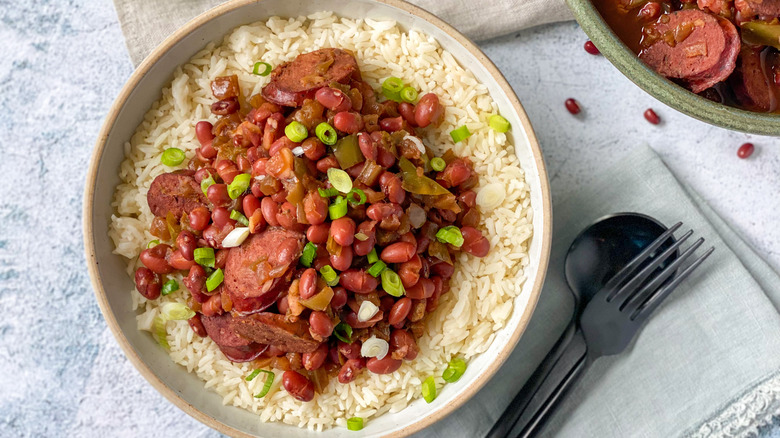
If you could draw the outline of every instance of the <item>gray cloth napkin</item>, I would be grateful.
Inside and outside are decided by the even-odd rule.
[[[564,0],[499,0],[477,1],[445,0],[409,0],[419,6],[440,17],[474,40],[483,40],[532,26],[572,19],[571,13],[566,6]],[[169,35],[188,21],[206,10],[225,2],[225,0],[114,0],[115,5],[131,59],[136,66],[160,43]]]

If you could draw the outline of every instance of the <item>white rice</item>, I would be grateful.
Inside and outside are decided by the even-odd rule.
[[[113,205],[115,211],[109,233],[116,247],[115,253],[128,258],[128,275],[141,265],[137,256],[154,237],[147,231],[153,217],[145,200],[150,183],[158,175],[172,170],[160,163],[161,152],[167,147],[179,147],[192,159],[198,146],[193,126],[200,120],[217,121],[210,111],[210,81],[219,76],[237,73],[244,96],[258,94],[269,79],[251,74],[253,63],[260,60],[276,65],[321,47],[337,47],[354,51],[364,79],[377,90],[384,78],[395,75],[424,93],[435,92],[446,109],[444,122],[439,128],[423,130],[423,141],[439,154],[451,147],[458,156],[470,156],[482,185],[500,182],[507,190],[504,202],[491,212],[484,212],[481,227],[492,246],[488,256],[481,259],[462,254],[458,257],[451,292],[443,296],[439,307],[427,320],[426,333],[418,342],[422,354],[389,376],[364,372],[348,386],[332,381],[323,393],[307,404],[296,400],[280,389],[279,372],[269,395],[259,399],[253,397],[265,384],[262,375],[248,383],[244,379],[252,370],[249,364],[234,364],[227,360],[212,341],[195,336],[185,320],[166,323],[171,359],[204,380],[205,387],[221,395],[224,405],[235,405],[257,413],[262,421],[278,421],[315,430],[346,425],[346,419],[357,415],[365,419],[405,408],[413,400],[420,397],[421,382],[430,375],[440,376],[451,357],[459,356],[468,359],[488,349],[498,331],[511,315],[514,298],[521,292],[529,262],[528,247],[533,232],[529,189],[513,148],[505,135],[489,129],[487,119],[498,111],[485,86],[479,83],[471,72],[463,69],[432,37],[416,31],[402,32],[394,21],[354,20],[340,18],[327,11],[308,16],[289,19],[277,17],[233,30],[220,45],[210,44],[185,65],[177,68],[170,86],[163,89],[161,99],[155,102],[125,148],[126,158],[118,171],[123,182],[116,189]],[[135,290],[130,291],[137,313],[138,329],[149,330],[161,304],[173,301],[184,302],[188,293],[183,289],[154,301],[147,301]],[[474,135],[454,145],[448,132],[465,124]]]

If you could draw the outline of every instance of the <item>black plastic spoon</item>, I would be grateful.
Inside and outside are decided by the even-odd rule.
[[[520,419],[536,411],[536,406],[528,406],[533,401],[537,403],[546,399],[549,394],[537,393],[545,380],[560,381],[567,377],[559,371],[572,369],[583,360],[586,353],[584,342],[576,348],[568,348],[577,330],[577,322],[585,306],[595,294],[605,286],[609,280],[646,247],[667,230],[665,226],[655,219],[646,215],[635,213],[619,213],[602,218],[587,228],[575,238],[566,255],[564,266],[567,283],[575,300],[575,310],[567,327],[555,345],[518,393],[486,436],[486,438],[505,438]],[[674,238],[669,238],[657,252],[665,250],[674,243]],[[673,255],[659,270],[675,259]],[[548,392],[552,392],[555,386],[547,385]],[[559,372],[551,374],[554,368]]]

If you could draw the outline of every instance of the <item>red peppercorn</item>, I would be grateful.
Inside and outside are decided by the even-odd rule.
[[[566,108],[571,114],[576,115],[580,113],[581,109],[578,103],[575,99],[571,98],[570,98],[565,101],[565,106]]]
[[[754,144],[750,143],[744,143],[744,144],[740,146],[737,152],[738,157],[742,159],[746,159],[752,155],[755,149]]]
[[[644,112],[644,116],[646,120],[652,124],[657,125],[661,122],[660,118],[655,112],[653,109],[648,109]]]
[[[584,48],[586,52],[592,55],[599,55],[600,53],[599,49],[598,49],[592,41],[589,40],[584,43]]]

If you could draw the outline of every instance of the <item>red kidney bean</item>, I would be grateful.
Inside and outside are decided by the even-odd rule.
[[[215,254],[215,267],[222,269],[225,267],[230,250],[224,248],[222,249],[218,249]]]
[[[641,8],[638,14],[639,18],[645,21],[649,22],[654,21],[659,18],[662,12],[662,4],[655,2],[648,2]]]
[[[196,207],[189,213],[188,218],[190,226],[194,229],[198,231],[202,231],[208,226],[211,219],[211,215],[208,209],[204,207]]]
[[[405,288],[409,288],[415,285],[418,281],[420,277],[420,271],[422,267],[422,262],[420,257],[415,253],[411,259],[401,264],[398,270],[398,274],[401,279],[402,283]]]
[[[300,278],[299,283],[299,294],[302,299],[309,299],[317,293],[317,274],[316,270],[312,268],[307,268],[303,273]]]
[[[252,164],[248,158],[242,155],[239,155],[236,160],[236,164],[240,172],[243,173],[251,171]]]
[[[316,191],[310,191],[304,198],[303,203],[306,220],[312,225],[316,225],[324,223],[327,217],[328,211],[328,202]]]
[[[206,316],[213,316],[225,313],[222,306],[221,293],[216,293],[209,298],[201,307],[201,313]]]
[[[188,270],[196,264],[193,260],[187,260],[179,248],[170,254],[167,261],[170,266],[176,270]]]
[[[359,374],[362,369],[365,368],[365,360],[362,358],[348,359],[341,368],[338,375],[338,381],[343,384],[347,384],[355,380],[355,379]]]
[[[223,181],[228,184],[232,183],[234,178],[241,173],[234,162],[230,160],[221,160],[216,163],[216,170],[218,174]]]
[[[147,267],[139,267],[135,273],[135,282],[137,291],[148,300],[155,300],[160,296],[161,290],[161,279],[157,274]]]
[[[403,210],[401,206],[397,204],[393,203],[375,203],[368,207],[366,213],[369,218],[376,221],[380,221],[391,216],[395,216],[399,217],[403,214]]]
[[[573,115],[577,115],[581,112],[581,108],[576,100],[572,98],[569,98],[565,100],[565,106],[568,111]]]
[[[337,243],[342,246],[349,246],[353,244],[356,226],[355,221],[348,217],[343,217],[332,221],[330,229],[330,234]]]
[[[239,103],[236,97],[232,97],[230,98],[221,100],[214,102],[211,106],[211,112],[216,115],[227,115],[235,113],[240,107]]]
[[[259,158],[253,163],[252,168],[252,176],[263,176],[267,175],[266,166],[268,162],[268,158]]]
[[[395,299],[391,296],[388,295],[381,298],[380,301],[379,309],[384,313],[388,313],[392,308],[395,303]]]
[[[267,197],[262,199],[261,204],[261,209],[263,216],[267,223],[271,226],[280,226],[279,222],[277,219],[277,215],[279,211],[279,205],[275,201]]]
[[[427,236],[423,235],[416,240],[418,241],[417,248],[417,253],[422,253],[426,251],[430,243],[430,239]]]
[[[386,196],[389,201],[397,204],[401,204],[404,202],[406,193],[402,186],[400,178],[393,173],[386,171],[380,175],[379,181],[382,191]]]
[[[204,179],[208,178],[208,177],[216,174],[216,170],[210,167],[202,167],[196,171],[194,177],[197,183],[200,184]]]
[[[413,286],[407,289],[406,290],[406,296],[412,299],[418,300],[419,299],[426,299],[432,296],[434,292],[435,288],[434,284],[430,279],[426,278],[420,278],[418,282]]]
[[[427,313],[433,312],[438,306],[439,300],[444,290],[444,281],[441,277],[435,276],[430,278],[434,285],[434,292],[431,297],[427,298],[426,309]]]
[[[412,304],[411,298],[407,297],[403,297],[397,300],[389,312],[388,321],[389,325],[395,325],[403,323],[407,317],[411,310]]]
[[[433,264],[430,268],[431,272],[445,279],[449,279],[453,275],[454,271],[454,266],[448,263],[444,262],[438,262],[440,263]]]
[[[407,123],[416,128],[417,124],[415,118],[415,106],[407,102],[403,102],[398,105],[398,111],[399,113]]]
[[[212,142],[208,144],[204,145],[199,148],[198,151],[202,157],[208,160],[210,160],[214,158],[218,155],[218,151],[213,147]]]
[[[362,117],[358,113],[346,111],[343,111],[336,114],[333,119],[333,126],[340,131],[349,134],[356,134],[362,129],[363,125]]]
[[[166,274],[172,272],[174,269],[167,262],[166,257],[171,250],[171,247],[166,244],[159,244],[151,248],[144,249],[139,256],[140,261],[149,269],[158,274]]]
[[[592,55],[599,55],[600,53],[599,49],[598,49],[592,41],[589,40],[584,43],[584,48],[586,52]]]
[[[365,165],[365,161],[352,166],[345,170],[351,178],[355,179],[359,176],[363,169]]]
[[[339,340],[337,343],[338,351],[343,356],[347,359],[356,359],[361,358],[361,344],[358,340],[349,344]]]
[[[271,195],[271,199],[280,204],[285,202],[287,197],[287,193],[286,190],[281,190]]]
[[[377,312],[373,317],[366,321],[362,321],[358,320],[356,311],[351,311],[347,313],[344,319],[346,323],[354,329],[368,328],[372,327],[382,320],[384,315],[382,311]]]
[[[194,255],[194,251],[197,246],[197,240],[195,236],[190,232],[186,230],[182,230],[179,234],[176,239],[176,247],[179,249],[186,260],[193,260]]]
[[[262,145],[265,150],[269,150],[276,139],[277,139],[284,134],[285,120],[283,113],[278,112],[271,114],[267,119],[263,131],[263,138]]]
[[[200,313],[196,313],[194,316],[188,319],[188,323],[191,328],[195,334],[202,338],[204,338],[208,336],[205,328],[202,323]]]
[[[395,155],[383,147],[379,147],[378,150],[377,163],[381,166],[386,169],[391,168],[395,163],[396,159]]]
[[[369,160],[376,161],[377,159],[378,152],[376,143],[372,137],[368,134],[364,132],[358,133],[358,144],[361,151],[365,158]]]
[[[313,243],[317,244],[321,244],[326,243],[329,234],[330,228],[330,224],[326,223],[315,225],[310,225],[306,232],[307,240]]]
[[[331,307],[335,310],[339,310],[347,303],[348,297],[347,293],[345,288],[338,286],[333,288],[334,295],[330,303]]]
[[[324,156],[326,152],[325,146],[320,140],[315,137],[309,137],[301,144],[304,154],[307,158],[314,161],[318,160]]]
[[[647,109],[644,113],[644,118],[650,123],[656,125],[660,124],[661,121],[659,116],[657,115],[653,109]]]
[[[351,246],[342,246],[341,251],[338,255],[332,254],[329,258],[331,266],[335,269],[341,271],[345,271],[349,269],[352,263],[353,259],[353,250]]]
[[[750,157],[753,153],[755,149],[755,147],[753,143],[744,143],[744,144],[740,146],[737,152],[738,157],[742,159],[745,159]]]
[[[389,245],[382,250],[380,257],[385,263],[402,263],[410,261],[416,254],[416,245],[406,242],[396,242]]]
[[[352,292],[366,294],[375,291],[379,284],[378,280],[363,270],[351,269],[341,273],[340,278],[340,285]]]
[[[433,93],[427,93],[421,97],[415,107],[415,121],[418,126],[423,128],[433,123],[435,126],[439,124],[443,118],[444,114],[444,110],[437,95]]]
[[[328,169],[333,168],[339,168],[339,164],[337,160],[334,156],[327,156],[317,161],[316,166],[317,170],[322,173],[326,173]]]
[[[191,295],[197,302],[202,304],[208,300],[209,296],[205,294],[206,290],[206,276],[205,269],[199,265],[195,265],[190,268],[188,275],[181,281],[189,291]]]
[[[389,374],[394,372],[399,369],[403,361],[395,359],[389,354],[384,357],[385,358],[380,359],[373,357],[366,362],[366,366],[368,370],[376,374]]]
[[[315,390],[313,383],[309,379],[297,372],[292,370],[284,371],[282,378],[282,383],[285,389],[291,396],[300,401],[306,402],[310,401],[314,398]]]
[[[464,238],[464,242],[460,249],[465,252],[473,255],[477,257],[483,257],[488,254],[490,247],[489,241],[482,235],[481,231],[472,227],[466,227],[461,227],[461,232]]]
[[[472,172],[468,164],[462,159],[455,159],[448,164],[444,170],[440,173],[439,178],[443,179],[453,187],[459,186],[468,180],[471,176]],[[451,213],[456,214],[450,210],[443,210]]]
[[[409,243],[415,246],[415,249],[417,246],[417,242],[415,237],[413,233],[411,232],[407,232],[399,237],[399,241]]]
[[[202,146],[209,144],[213,141],[214,135],[212,131],[213,127],[212,123],[205,121],[200,121],[196,123],[195,128],[196,137]]]
[[[376,241],[376,236],[375,223],[371,221],[363,221],[357,227],[356,234],[361,233],[369,237],[363,241],[356,239],[353,244],[354,253],[359,256],[366,256],[374,248]]]
[[[311,329],[312,333],[320,336],[326,338],[331,335],[334,328],[333,321],[329,318],[325,312],[319,311],[312,311],[309,317],[310,331]]]
[[[379,123],[381,129],[388,132],[395,132],[401,130],[403,127],[403,120],[402,116],[391,118],[385,118],[380,120]]]
[[[338,89],[329,87],[323,87],[318,90],[315,95],[315,99],[326,108],[338,112],[349,111],[352,107],[352,101],[345,93]]]
[[[217,227],[222,228],[228,224],[235,225],[236,221],[230,218],[230,212],[227,208],[223,207],[218,207],[213,210],[211,217],[212,221]]]
[[[320,368],[324,363],[328,356],[329,349],[328,348],[327,343],[323,343],[313,352],[303,353],[302,357],[302,361],[303,367],[307,370],[312,371]]]
[[[330,266],[329,254],[324,256],[321,256],[316,258],[313,263],[312,265],[317,271],[321,270],[324,266]]]
[[[464,204],[467,208],[474,208],[476,204],[476,192],[472,190],[466,190],[459,194],[457,199]]]
[[[413,336],[408,331],[400,329],[396,329],[391,332],[390,339],[390,346],[391,352],[390,356],[398,360],[402,359],[405,360],[414,360],[417,356],[419,352],[419,348]]]
[[[278,154],[281,149],[285,148],[291,150],[299,145],[294,142],[284,135],[273,142],[269,150],[269,156],[273,157]]]
[[[289,309],[289,304],[288,295],[284,295],[284,296],[278,299],[276,305],[277,303],[277,308],[279,312],[279,314],[283,315],[287,314],[287,313]]]
[[[207,188],[207,197],[211,203],[217,206],[228,206],[232,201],[228,193],[227,186],[226,184],[213,184]]]
[[[242,209],[244,214],[247,218],[251,216],[255,211],[261,207],[261,202],[254,195],[248,194],[243,197],[242,204]]]

